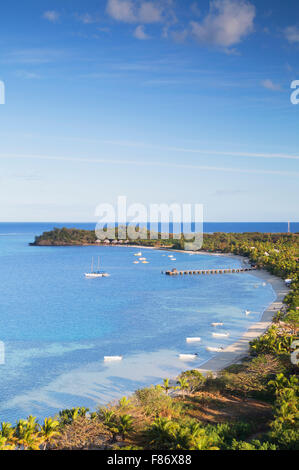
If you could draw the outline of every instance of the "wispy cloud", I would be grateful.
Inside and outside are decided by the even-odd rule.
[[[77,19],[79,21],[84,24],[92,24],[96,23],[100,20],[98,16],[90,14],[91,13],[77,14],[76,12],[75,16]]]
[[[227,189],[222,189],[215,191],[212,195],[212,196],[219,197],[234,196],[248,193],[248,191],[247,190],[237,189],[233,190]]]
[[[8,63],[33,64],[42,64],[52,62],[62,58],[65,56],[65,51],[57,49],[39,48],[32,48],[30,49],[20,49],[11,51],[6,54],[1,62]]]
[[[161,167],[168,168],[176,168],[214,172],[238,173],[251,174],[261,174],[293,176],[299,175],[299,172],[293,171],[260,169],[244,168],[209,166],[194,164],[167,162],[155,161],[153,160],[149,161],[135,160],[113,159],[92,158],[86,157],[87,158],[57,156],[35,155],[11,154],[0,154],[0,159],[27,159],[40,160],[63,161],[83,163],[106,164],[110,165],[141,166]]]
[[[140,40],[145,40],[150,39],[150,37],[145,31],[145,29],[143,25],[138,25],[140,26],[137,26],[134,32],[134,37]]]
[[[20,78],[28,80],[35,79],[40,79],[41,77],[40,75],[34,72],[30,72],[25,70],[19,70],[16,72],[16,76]]]
[[[281,87],[280,85],[275,83],[271,80],[270,79],[266,79],[261,82],[261,85],[265,88],[272,91],[281,91]]]
[[[60,17],[60,13],[54,10],[48,10],[43,13],[43,18],[53,23],[57,22],[58,21]]]
[[[135,0],[108,0],[106,10],[109,16],[118,21],[128,23],[140,23],[145,24],[162,22],[168,14],[169,6],[171,2],[162,0],[158,1],[149,1],[143,0],[139,1]]]
[[[291,44],[299,42],[299,27],[295,26],[290,26],[286,28],[285,27],[284,34],[286,38]]]

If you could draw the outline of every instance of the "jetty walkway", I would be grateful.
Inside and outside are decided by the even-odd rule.
[[[251,271],[256,270],[256,267],[247,267],[243,268],[229,268],[221,269],[199,270],[178,270],[175,268],[171,270],[166,271],[162,271],[162,274],[165,274],[169,276],[188,275],[212,275],[217,274],[238,273],[247,272]]]

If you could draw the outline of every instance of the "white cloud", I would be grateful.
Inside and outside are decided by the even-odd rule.
[[[140,40],[145,40],[150,39],[150,37],[145,31],[144,26],[140,25],[135,29],[134,33],[134,37]]]
[[[264,80],[263,80],[261,84],[265,88],[272,91],[279,91],[281,90],[281,86],[279,84],[275,84],[272,80],[268,79]]]
[[[192,34],[199,42],[227,48],[239,43],[240,43],[243,38],[253,31],[253,23],[255,16],[255,6],[244,0],[214,0],[210,2],[210,10],[207,16],[200,22],[192,21],[191,24]]]
[[[98,20],[99,19],[95,17],[88,13],[83,13],[85,14],[77,15],[78,20],[84,24],[89,24],[96,23]]]
[[[43,18],[48,20],[49,21],[54,23],[58,21],[60,16],[60,15],[57,11],[51,10],[52,11],[48,10],[50,11],[45,11],[43,15]]]
[[[135,17],[134,5],[132,1],[130,0],[108,0],[107,8],[107,12],[110,16],[116,20],[126,22],[136,22],[137,20],[136,15]]]
[[[286,39],[291,43],[294,43],[299,42],[299,28],[295,26],[290,26],[286,28],[285,29],[284,31]]]
[[[135,0],[108,0],[106,11],[113,18],[118,21],[129,23],[154,23],[161,22],[163,14],[164,8],[158,2],[144,1],[138,2]]]
[[[139,15],[140,21],[146,23],[150,23],[161,22],[162,20],[162,9],[158,6],[156,5],[152,2],[142,2],[140,6]]]

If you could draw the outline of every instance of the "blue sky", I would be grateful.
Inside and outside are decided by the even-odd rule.
[[[6,104],[0,106],[0,221],[93,221],[96,204],[116,201],[117,195],[127,195],[129,203],[203,203],[206,221],[298,221],[299,106],[290,104],[291,82],[299,79],[299,11],[295,1],[185,0],[84,0],[28,0],[24,2],[11,0],[2,4],[0,19],[0,78],[6,85]]]

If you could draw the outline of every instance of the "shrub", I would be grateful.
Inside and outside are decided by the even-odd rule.
[[[148,416],[158,416],[162,414],[171,414],[173,407],[173,403],[171,398],[165,394],[161,388],[152,387],[140,389],[135,392],[135,394],[137,401],[143,408],[145,412]]]
[[[202,373],[196,370],[190,370],[182,373],[180,376],[181,379],[186,379],[188,383],[188,389],[191,393],[196,392],[202,389],[204,385],[206,380]]]

